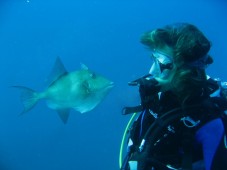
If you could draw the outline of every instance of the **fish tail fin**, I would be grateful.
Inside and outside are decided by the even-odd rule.
[[[20,115],[21,115],[29,111],[30,110],[36,105],[40,98],[39,95],[40,94],[31,89],[23,86],[13,86],[11,87],[18,88],[20,91],[21,89],[21,95],[20,97],[23,104],[24,108]]]

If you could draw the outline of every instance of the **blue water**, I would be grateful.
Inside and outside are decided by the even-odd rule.
[[[208,68],[208,74],[212,76],[227,80],[226,64],[227,52],[226,47],[227,31],[227,4],[226,0],[142,0],[22,0],[0,0],[0,73],[1,77],[0,90],[0,170],[117,170],[119,149],[123,131],[130,116],[121,116],[121,108],[126,105],[134,105],[139,103],[137,87],[127,87],[127,82],[147,73],[150,66],[149,51],[140,44],[139,40],[142,33],[154,28],[177,22],[188,22],[194,24],[201,29],[212,42],[212,48],[210,52],[216,62]],[[23,85],[39,91],[43,90],[46,86],[45,82],[57,56],[60,56],[66,68],[70,71],[80,68],[80,62],[84,63],[91,69],[101,74],[115,82],[115,87],[100,105],[92,111],[82,115],[72,110],[68,123],[64,126],[55,111],[48,109],[44,102],[40,102],[33,110],[22,116],[18,116],[23,108],[19,98],[20,93],[15,89],[9,87],[13,85]]]

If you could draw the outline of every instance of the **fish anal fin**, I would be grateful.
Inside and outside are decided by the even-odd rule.
[[[59,116],[64,124],[66,124],[67,123],[70,111],[70,109],[60,109],[62,110],[57,110]]]

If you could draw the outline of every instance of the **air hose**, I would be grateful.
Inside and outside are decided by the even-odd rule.
[[[131,127],[133,121],[137,113],[133,113],[133,114],[130,119],[124,131],[120,147],[119,160],[119,166],[121,169],[123,162],[123,150],[126,139],[126,137],[129,127]]]

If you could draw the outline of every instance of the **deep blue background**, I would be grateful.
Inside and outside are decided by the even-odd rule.
[[[216,61],[208,69],[208,73],[212,76],[227,80],[226,64],[227,50],[226,44],[227,36],[227,4],[226,0],[142,0],[29,0],[0,0],[0,7],[0,98],[0,170],[88,170],[92,169],[99,170],[118,170],[118,156],[122,133],[130,116],[121,116],[121,108],[126,105],[139,104],[137,88],[127,86],[127,82],[147,73],[151,64],[149,58],[149,51],[140,44],[139,40],[142,33],[154,28],[177,22],[188,22],[194,24],[202,30],[213,43],[210,53]],[[67,126],[63,124],[55,112],[46,107],[45,102],[41,102],[31,111],[23,116],[18,116],[23,108],[19,98],[19,92],[9,86],[16,85],[24,85],[39,91],[46,87],[45,82],[57,56],[60,56],[69,72],[80,68],[80,61],[92,69],[115,82],[115,87],[100,105],[92,111],[82,115],[72,110]]]

